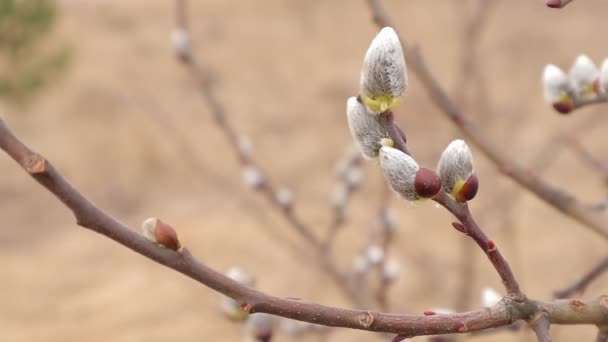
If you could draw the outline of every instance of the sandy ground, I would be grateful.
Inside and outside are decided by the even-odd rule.
[[[145,217],[158,216],[173,224],[193,253],[219,271],[236,264],[256,276],[259,289],[273,294],[304,298],[329,305],[351,305],[310,256],[295,255],[293,245],[305,247],[284,220],[240,182],[240,170],[223,136],[215,129],[191,79],[174,60],[168,41],[173,22],[171,1],[89,1],[63,0],[56,42],[70,44],[75,57],[66,75],[27,108],[2,107],[2,115],[21,137],[50,160],[94,202],[136,228]],[[364,52],[376,32],[363,1],[233,1],[193,1],[191,22],[197,55],[217,73],[217,90],[237,128],[253,142],[254,152],[274,181],[294,190],[297,213],[321,235],[330,220],[329,202],[335,180],[334,165],[351,143],[344,115],[344,100],[357,92],[359,70]],[[241,327],[225,320],[218,311],[219,294],[75,225],[70,213],[28,177],[9,159],[0,155],[0,280],[0,329],[2,341],[242,341]],[[599,157],[606,157],[604,106],[587,108],[567,117],[558,116],[543,102],[539,81],[542,66],[552,62],[567,69],[578,53],[586,52],[599,63],[608,53],[600,33],[608,31],[608,2],[601,0],[578,1],[563,11],[546,10],[541,1],[501,1],[489,19],[487,30],[481,36],[477,66],[487,82],[482,92],[473,84],[458,84],[463,43],[464,1],[386,1],[405,38],[418,44],[442,83],[450,90],[463,89],[474,100],[487,96],[487,113],[470,103],[471,115],[504,146],[504,152],[529,165],[545,155],[553,162],[544,174],[550,183],[560,185],[587,202],[599,201],[606,192],[601,179],[570,150],[546,144],[557,133],[595,119],[579,134],[584,145]],[[519,188],[476,152],[481,191],[471,206],[479,221],[507,255],[525,291],[531,296],[548,300],[553,290],[571,282],[605,252],[605,241]],[[403,266],[402,278],[391,292],[391,307],[394,312],[420,313],[427,308],[452,306],[460,279],[461,237],[452,230],[449,215],[428,202],[413,208],[398,200],[392,202],[400,217],[400,231],[392,254]],[[410,91],[396,114],[420,163],[433,166],[446,143],[461,136],[431,103],[413,76]],[[338,237],[339,262],[346,268],[364,243],[380,196],[381,180],[373,161],[364,165],[364,185],[349,208],[349,224]],[[475,274],[470,284],[477,294],[485,285],[500,289],[500,282],[484,257],[476,249]],[[554,327],[554,341],[592,340],[593,327]],[[470,341],[534,341],[529,332],[472,337]],[[372,341],[370,333],[340,330],[331,335],[330,341]],[[169,133],[168,121],[193,150],[186,153]],[[588,289],[587,296],[599,295],[608,283],[605,276]],[[478,298],[469,307],[480,307]]]

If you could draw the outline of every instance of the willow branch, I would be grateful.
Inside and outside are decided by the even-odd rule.
[[[554,298],[568,298],[581,295],[591,283],[595,280],[601,275],[608,270],[608,257],[605,257],[596,265],[573,284],[563,289],[559,290],[554,293]]]
[[[418,49],[407,44],[402,38],[404,54],[410,70],[414,71],[437,107],[502,171],[506,175],[564,214],[579,222],[604,237],[608,239],[608,222],[603,215],[583,204],[573,196],[565,191],[547,183],[533,172],[507,156],[497,142],[457,107],[441,86],[426,64]],[[367,0],[375,22],[379,26],[390,26],[395,28],[394,24],[384,8],[380,0]]]
[[[608,326],[599,326],[598,329],[598,333],[596,338],[596,342],[608,342]]]
[[[541,312],[535,317],[531,320],[530,325],[532,329],[536,335],[539,342],[551,342],[552,340],[550,334],[550,325],[551,323],[550,318],[547,312]]]

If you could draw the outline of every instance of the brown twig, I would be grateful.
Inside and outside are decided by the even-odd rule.
[[[596,265],[573,284],[563,289],[554,292],[554,297],[562,299],[582,295],[591,282],[592,282],[605,272],[608,270],[608,257],[605,257]]]
[[[608,326],[599,326],[598,329],[598,333],[596,338],[596,342],[608,342]]]
[[[433,101],[441,110],[491,161],[495,163],[502,172],[555,208],[559,211],[572,218],[604,237],[608,239],[608,222],[605,217],[582,203],[573,196],[539,178],[531,171],[507,156],[497,142],[458,108],[440,85],[426,64],[418,49],[405,44],[405,40],[401,39],[404,50],[404,54],[410,70],[414,71],[423,85],[427,90]],[[380,0],[367,0],[374,20],[378,26],[395,26],[385,10]]]
[[[530,323],[529,323],[532,329],[535,333],[539,342],[551,342],[552,340],[550,334],[550,327],[551,321],[548,312],[541,312],[531,319]]]
[[[244,310],[250,313],[261,312],[322,325],[380,332],[394,333],[409,336],[446,334],[480,330],[507,325],[522,319],[528,319],[539,312],[547,311],[553,324],[587,324],[608,325],[608,295],[586,301],[563,301],[543,302],[527,299],[522,302],[516,301],[510,295],[493,307],[455,314],[424,316],[389,314],[371,311],[345,309],[325,306],[297,299],[274,297],[241,284],[210,268],[196,259],[186,247],[176,251],[160,247],[98,208],[73,187],[45,158],[29,149],[10,130],[0,119],[0,147],[30,175],[44,187],[51,192],[72,211],[76,219],[77,224],[103,235],[144,256],[189,277],[214,290],[234,299],[241,304]]]

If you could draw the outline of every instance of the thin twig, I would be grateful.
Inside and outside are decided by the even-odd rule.
[[[350,199],[360,185],[361,170],[360,165],[363,159],[359,149],[353,146],[348,152],[346,158],[339,167],[338,174],[339,180],[334,191],[332,207],[333,209],[333,216],[328,229],[326,238],[323,243],[327,253],[329,253],[335,239],[336,235],[339,230],[346,222],[346,210]]]
[[[542,312],[535,316],[530,322],[530,326],[535,333],[539,342],[551,342],[552,340],[550,334],[550,327],[551,321],[549,316],[547,312]]]
[[[554,292],[554,297],[560,299],[573,297],[582,295],[588,286],[596,279],[601,275],[608,270],[608,257],[605,257],[596,265],[573,284],[563,289]]]
[[[406,60],[410,69],[414,71],[434,102],[441,110],[491,161],[495,163],[502,172],[566,215],[574,219],[604,237],[608,239],[608,222],[605,217],[582,203],[573,196],[537,177],[534,173],[507,156],[497,142],[466,115],[456,105],[448,96],[426,64],[418,49],[405,44],[405,40],[401,39]],[[382,27],[387,26],[396,27],[379,0],[367,0],[372,13],[373,18],[377,25]]]
[[[199,92],[210,110],[216,125],[228,140],[243,167],[253,167],[261,176],[263,181],[256,189],[264,194],[275,209],[280,212],[301,237],[310,244],[322,261],[324,269],[336,282],[348,296],[351,301],[358,307],[370,307],[366,299],[358,294],[348,276],[340,269],[330,253],[326,251],[322,242],[313,232],[314,231],[296,215],[292,205],[286,206],[278,198],[276,190],[264,172],[250,154],[243,150],[239,143],[239,136],[227,117],[225,109],[214,93],[211,72],[198,62],[191,52],[186,55],[178,55],[182,63],[187,69],[197,83]],[[176,0],[176,23],[178,28],[187,33],[187,5],[186,0]]]

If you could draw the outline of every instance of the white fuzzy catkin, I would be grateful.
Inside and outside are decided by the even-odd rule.
[[[239,268],[237,267],[232,267],[226,272],[226,276],[230,278],[235,281],[248,286],[252,286],[253,282],[252,278]]]
[[[404,95],[406,91],[408,83],[406,68],[402,47],[397,33],[391,27],[384,27],[377,35],[372,42],[367,51],[365,56],[361,73],[360,87],[361,93],[370,97],[382,96],[393,97],[398,97]]]
[[[483,288],[481,296],[482,305],[485,307],[490,307],[496,304],[501,300],[502,300],[502,296],[496,291],[492,288],[486,287],[487,288]]]
[[[247,165],[243,167],[243,171],[242,175],[244,183],[251,188],[256,189],[263,185],[265,180],[263,175],[257,167],[251,165]]]
[[[368,247],[367,248],[365,252],[367,260],[370,264],[374,265],[380,263],[384,258],[384,251],[381,246],[376,245],[372,245]]]
[[[458,180],[466,181],[473,173],[473,157],[470,149],[466,143],[462,140],[458,139],[451,142],[443,152],[439,161],[437,169],[437,172],[441,180],[444,191],[449,192],[453,190],[454,186]]]
[[[587,55],[583,54],[577,57],[570,70],[570,79],[571,85],[576,95],[583,98],[593,95],[590,91],[591,84],[599,77],[599,70],[592,60]]]
[[[608,94],[608,58],[605,58],[601,66],[600,73],[600,79],[599,81],[601,90],[604,94]]]
[[[416,175],[420,168],[417,162],[412,157],[397,149],[387,146],[383,146],[380,150],[379,161],[380,159],[380,165],[386,179],[392,189],[407,200],[412,201],[418,200],[419,197],[415,189],[415,181]]]
[[[142,235],[148,240],[152,242],[157,243],[156,232],[156,227],[158,220],[158,219],[154,217],[151,217],[147,219],[142,223]]]
[[[344,179],[345,183],[354,188],[358,187],[361,183],[363,176],[362,177],[362,172],[360,168],[356,166],[352,166],[348,168],[347,169],[344,175]]]
[[[173,47],[175,51],[178,56],[183,57],[188,56],[190,52],[190,44],[189,33],[185,29],[181,28],[175,28],[171,34],[171,40]]]
[[[386,280],[391,281],[395,281],[399,277],[401,269],[400,265],[398,261],[394,259],[390,259],[385,263],[383,271],[383,276]]]
[[[247,336],[254,339],[265,335],[272,334],[274,327],[274,318],[272,315],[264,313],[255,313],[249,315],[246,322],[244,328]]]
[[[550,64],[545,66],[542,79],[543,85],[544,96],[547,103],[552,104],[559,100],[565,94],[569,94],[571,90],[570,82],[565,72],[558,67],[552,64]]]
[[[292,206],[293,200],[293,194],[288,188],[282,187],[277,190],[275,195],[277,201],[280,206],[284,208],[288,208]]]
[[[355,97],[352,97],[347,100],[347,106],[346,108],[348,124],[353,138],[357,144],[363,156],[369,160],[378,156],[378,152],[381,146],[380,140],[389,136],[386,130],[380,123],[377,116],[372,113],[366,106],[359,102]]]

